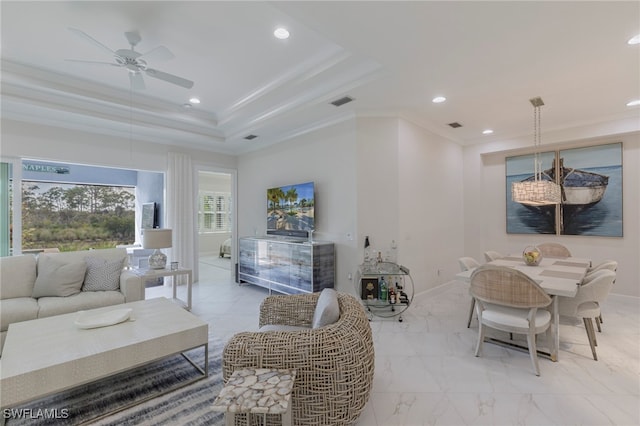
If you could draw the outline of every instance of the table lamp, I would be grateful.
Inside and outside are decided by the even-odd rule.
[[[156,249],[149,257],[149,269],[164,269],[166,265],[167,256],[160,251],[161,248],[168,248],[172,246],[172,229],[144,229],[143,234],[143,248],[148,249]]]

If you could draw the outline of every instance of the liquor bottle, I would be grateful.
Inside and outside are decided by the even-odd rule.
[[[382,301],[387,301],[388,297],[388,289],[384,276],[381,276],[379,284],[379,300]]]
[[[369,237],[367,236],[365,237],[364,250],[364,263],[367,265],[371,263],[372,261],[372,252],[371,254],[372,249],[370,246]]]
[[[396,293],[393,286],[389,288],[389,303],[391,304],[395,304],[396,302]]]

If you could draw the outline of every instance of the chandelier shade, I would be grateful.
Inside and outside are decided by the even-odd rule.
[[[550,180],[544,180],[542,177],[542,166],[539,159],[539,149],[541,144],[540,115],[540,107],[545,104],[540,97],[529,99],[534,108],[534,173],[533,177],[519,182],[512,182],[511,192],[512,200],[521,204],[534,206],[551,205],[561,203],[561,190],[559,185]]]
[[[559,204],[561,197],[560,186],[551,181],[539,180],[535,181],[516,182],[512,183],[511,193],[513,202],[514,201],[522,204],[536,206],[554,204]]]

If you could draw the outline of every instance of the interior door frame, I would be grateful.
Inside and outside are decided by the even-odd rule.
[[[227,174],[231,176],[231,213],[232,225],[231,232],[232,246],[231,257],[230,278],[235,282],[235,266],[238,256],[237,239],[237,170],[197,163],[194,163],[194,192],[194,222],[196,226],[194,230],[195,234],[195,242],[199,238],[197,226],[198,222],[198,195],[200,188],[200,181],[199,176],[200,172],[216,173]],[[194,282],[199,281],[199,263],[197,260],[194,264]],[[195,255],[196,259],[200,259],[200,253],[199,244],[195,244]]]

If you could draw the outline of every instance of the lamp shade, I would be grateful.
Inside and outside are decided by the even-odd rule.
[[[143,233],[143,248],[148,249],[155,249],[168,248],[172,246],[172,229],[145,229]]]

